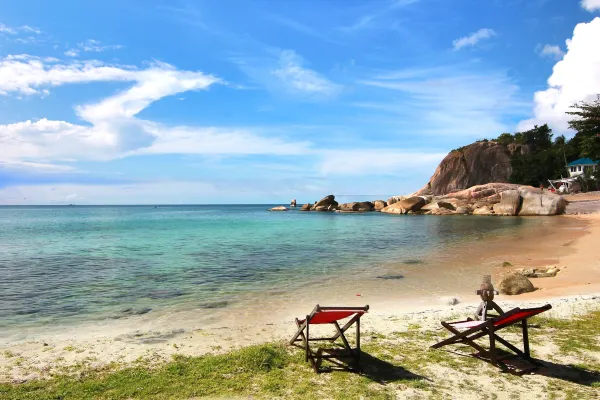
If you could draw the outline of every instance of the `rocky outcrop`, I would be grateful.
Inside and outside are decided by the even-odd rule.
[[[338,202],[334,200],[336,199],[334,195],[328,195],[316,203],[314,205],[311,209],[311,210],[318,211],[334,211],[338,206]]]
[[[375,211],[379,211],[384,208],[388,205],[386,201],[382,200],[376,200],[372,202],[373,206],[373,208]]]
[[[496,215],[502,215],[513,216],[518,215],[521,209],[522,198],[521,197],[518,190],[508,190],[501,193],[500,197],[500,202],[493,205],[493,210]]]
[[[535,290],[534,286],[529,279],[519,273],[514,272],[508,275],[502,280],[499,286],[499,289],[501,293],[509,295],[517,295],[523,293],[531,292]]]
[[[307,203],[308,204],[304,204],[300,209],[300,211],[310,211],[311,209],[311,204]]]
[[[406,214],[411,211],[414,212],[419,211],[426,203],[425,199],[421,197],[415,196],[401,200],[386,207],[380,210],[382,213],[401,214]]]
[[[350,203],[344,203],[340,204],[338,208],[340,211],[351,212],[366,212],[373,211],[374,207],[374,205],[370,202],[352,202]]]
[[[568,202],[561,196],[551,192],[535,188],[527,189],[520,188],[519,191],[520,196],[522,199],[522,205],[519,214],[521,216],[526,216],[541,215],[546,216],[564,214]]]
[[[480,141],[451,152],[443,159],[426,185],[413,195],[444,195],[475,186],[493,182],[502,183],[507,183],[512,172],[511,157],[514,153],[525,154],[529,152],[528,146],[513,144],[506,146],[502,145],[495,141]]]
[[[276,206],[278,207],[274,207],[269,210],[270,211],[289,211],[287,210],[289,209],[284,206]]]

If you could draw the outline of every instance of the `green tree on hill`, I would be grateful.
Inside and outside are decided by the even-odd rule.
[[[575,110],[566,113],[577,117],[569,121],[569,127],[577,132],[575,136],[569,143],[579,151],[578,157],[587,157],[596,160],[600,160],[600,95],[598,95],[596,100],[589,102],[581,102],[575,103],[571,108]]]
[[[541,184],[547,184],[547,180],[555,178],[565,174],[565,162],[563,153],[564,149],[564,137],[560,136],[553,142],[552,139],[552,130],[545,124],[527,131],[514,133],[514,135],[504,134],[500,136],[498,141],[503,144],[509,140],[509,136],[513,137],[514,142],[528,146],[528,151],[524,154],[516,153],[511,158],[512,173],[509,179],[511,183],[539,186]]]

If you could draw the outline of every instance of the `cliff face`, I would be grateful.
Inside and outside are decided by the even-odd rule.
[[[414,194],[418,196],[425,195],[443,195],[475,186],[494,182],[499,183],[507,183],[512,172],[511,163],[511,154],[528,152],[528,147],[512,144],[505,146],[493,141],[473,143],[458,150],[453,150],[444,158],[435,171],[428,184]]]

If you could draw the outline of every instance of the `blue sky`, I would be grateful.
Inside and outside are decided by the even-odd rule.
[[[557,133],[568,133],[565,112],[573,102],[593,98],[600,90],[600,0],[408,0],[354,1],[349,0],[191,1],[108,1],[96,2],[4,1],[0,18],[0,204],[265,203],[313,201],[332,192],[345,201],[380,198],[411,192],[424,185],[447,151],[474,141],[548,122]]]

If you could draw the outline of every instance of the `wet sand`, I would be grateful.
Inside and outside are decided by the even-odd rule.
[[[111,362],[129,364],[141,357],[149,361],[161,362],[175,354],[195,355],[222,351],[250,344],[287,339],[295,330],[292,318],[310,313],[315,304],[370,305],[371,311],[363,321],[365,332],[400,330],[412,323],[437,325],[442,317],[475,309],[479,299],[475,294],[482,274],[491,274],[496,285],[504,274],[516,268],[558,266],[562,271],[554,278],[531,279],[538,291],[517,296],[498,296],[497,301],[503,308],[550,302],[560,315],[568,315],[582,308],[572,306],[577,303],[595,306],[600,303],[600,254],[597,250],[600,231],[600,214],[553,217],[547,222],[512,236],[459,244],[451,252],[436,254],[423,265],[393,261],[372,271],[360,271],[354,276],[342,281],[333,278],[309,287],[300,282],[297,288],[283,292],[259,293],[243,302],[203,315],[196,310],[179,311],[160,315],[140,315],[121,320],[112,320],[35,336],[32,340],[18,342],[3,340],[0,344],[0,381],[20,381],[48,377],[52,373],[68,371],[70,367],[85,368],[100,368]],[[426,279],[433,274],[432,284],[418,292],[407,290],[416,279]],[[461,302],[457,305],[449,305],[451,297]],[[504,261],[510,262],[512,267],[501,267]],[[376,276],[387,276],[393,278],[381,279]]]

